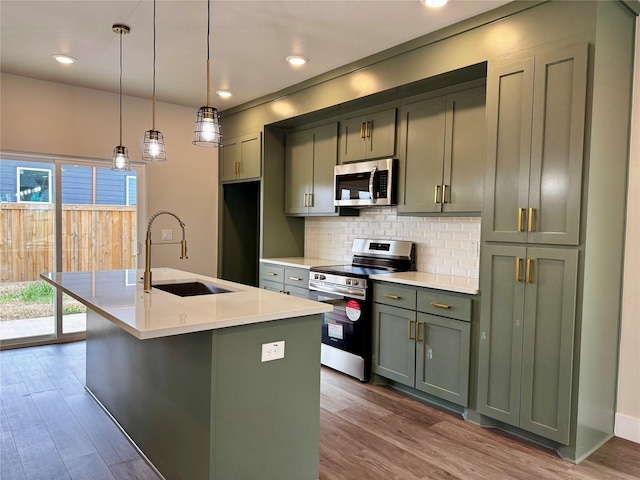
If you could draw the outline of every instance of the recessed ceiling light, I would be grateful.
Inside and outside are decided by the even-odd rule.
[[[428,7],[437,8],[437,7],[441,7],[447,4],[449,0],[419,0],[421,1],[419,2]]]
[[[55,54],[51,56],[60,63],[65,64],[72,64],[76,62],[77,60],[73,57],[67,55],[61,54]]]
[[[297,66],[306,64],[309,60],[307,57],[294,55],[295,56],[287,56],[285,60],[292,65],[296,65]]]
[[[232,92],[227,90],[217,90],[216,93],[219,96],[223,98],[227,98],[231,96],[232,96]]]

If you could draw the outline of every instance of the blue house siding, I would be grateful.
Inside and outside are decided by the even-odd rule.
[[[62,200],[63,204],[93,204],[93,168],[88,166],[69,166],[65,165],[62,169]]]
[[[62,169],[62,204],[89,205],[93,204],[108,205],[136,205],[136,181],[131,181],[129,177],[136,177],[136,171],[114,171],[104,167],[95,167],[79,165],[64,165]],[[51,191],[51,203],[55,197],[54,165],[50,163],[0,159],[0,201],[14,203],[20,201],[17,197],[17,177],[19,168],[45,170],[51,173],[50,187]],[[95,200],[93,196],[93,182],[94,168],[96,177]],[[33,196],[33,201],[46,201],[49,192],[43,192],[47,196],[37,200],[38,196]],[[35,187],[35,185],[22,185],[22,187]],[[129,188],[128,196],[129,200],[127,204],[127,188]]]

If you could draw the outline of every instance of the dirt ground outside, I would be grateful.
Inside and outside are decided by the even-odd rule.
[[[19,298],[19,294],[35,282],[11,282],[9,283],[0,283],[0,321],[48,317],[54,315],[54,305],[52,300],[48,299],[35,299],[35,301],[29,301]],[[84,305],[63,293],[64,313],[82,313],[86,311]]]

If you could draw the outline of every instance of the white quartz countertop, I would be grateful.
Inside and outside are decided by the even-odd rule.
[[[413,286],[429,288],[449,291],[468,294],[479,294],[479,286],[478,279],[439,274],[412,271],[410,272],[403,272],[379,274],[370,275],[370,279],[384,281],[409,285]]]
[[[123,270],[83,272],[44,273],[40,276],[139,339],[148,339],[250,324],[328,312],[333,309],[330,305],[223,280],[168,268],[152,269],[153,284],[197,281],[228,290],[228,293],[182,297],[153,288],[151,293],[144,292],[141,280],[142,270]]]
[[[303,268],[310,269],[311,267],[328,266],[335,265],[340,262],[328,260],[304,257],[284,257],[280,258],[266,258],[260,259],[260,262],[292,267],[297,268]]]

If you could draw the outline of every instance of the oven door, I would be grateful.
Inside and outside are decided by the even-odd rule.
[[[322,343],[359,356],[367,359],[371,349],[371,313],[368,301],[337,294],[311,290],[310,293],[313,299],[333,306],[333,311],[323,314],[322,333]]]

